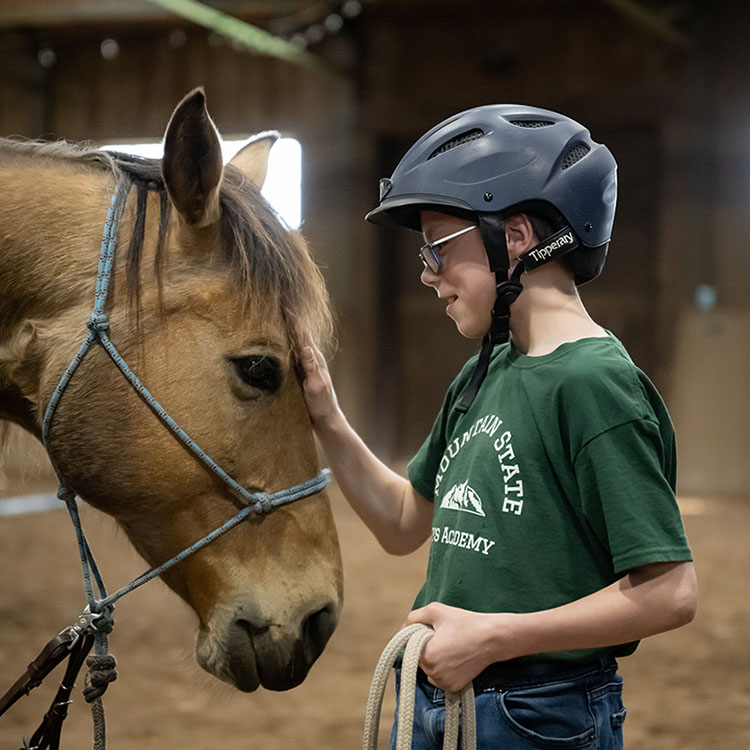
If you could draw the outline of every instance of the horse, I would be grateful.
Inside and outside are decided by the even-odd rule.
[[[196,89],[179,102],[167,124],[161,161],[101,151],[88,144],[0,139],[0,318],[0,416],[42,439],[44,414],[63,372],[78,348],[97,282],[98,247],[111,195],[124,177],[132,187],[122,210],[119,237],[130,237],[125,250],[115,255],[106,307],[110,340],[171,416],[237,483],[251,492],[273,493],[319,474],[317,453],[301,387],[300,352],[307,336],[330,342],[333,322],[323,277],[301,235],[288,229],[260,194],[275,133],[260,134],[224,166],[218,132],[207,109],[204,90]],[[161,577],[197,614],[196,660],[204,670],[242,691],[291,689],[303,681],[336,627],[342,604],[342,563],[328,495],[323,491],[237,524],[230,532],[163,573]],[[238,497],[185,448],[143,402],[100,347],[93,347],[84,357],[59,400],[44,443],[57,473],[82,500],[115,519],[139,554],[155,567],[237,513]]]

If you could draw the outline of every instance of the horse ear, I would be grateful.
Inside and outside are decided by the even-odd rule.
[[[219,134],[207,111],[205,93],[201,87],[186,96],[175,109],[166,130],[164,141],[164,156],[162,160],[162,173],[170,199],[187,224],[199,226],[205,226],[217,220],[220,213],[219,192],[223,171],[223,162]]]
[[[275,131],[267,131],[253,136],[249,142],[239,150],[229,163],[237,168],[259,188],[263,186],[266,178],[269,154],[272,147],[281,135]]]

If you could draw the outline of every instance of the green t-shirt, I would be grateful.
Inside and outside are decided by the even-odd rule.
[[[451,387],[429,437],[409,465],[409,477],[414,489],[434,503],[432,541],[426,580],[416,600],[415,608],[434,601],[479,612],[532,612],[563,605],[608,586],[628,570],[648,563],[692,560],[675,499],[675,439],[668,413],[655,387],[633,363],[621,343],[612,335],[564,344],[548,355],[530,358],[508,344],[496,348],[485,380],[467,414],[459,414],[453,406],[474,369],[475,359],[469,361]],[[544,654],[544,659],[587,660],[603,652],[624,655],[635,651],[636,642],[612,648]]]

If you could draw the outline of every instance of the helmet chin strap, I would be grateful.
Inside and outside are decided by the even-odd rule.
[[[478,360],[471,378],[465,387],[455,408],[460,413],[466,413],[473,402],[486,376],[493,349],[496,345],[506,343],[510,337],[510,307],[524,288],[519,279],[523,272],[532,270],[571,251],[579,246],[578,239],[569,225],[564,227],[520,256],[517,265],[509,276],[510,264],[502,216],[495,214],[479,214],[479,225],[492,272],[496,275],[496,297],[492,312],[491,330],[484,336]]]
[[[510,265],[503,222],[500,214],[479,214],[479,226],[487,253],[491,272],[495,273],[496,297],[492,312],[492,319],[489,332],[483,337],[480,353],[473,374],[465,387],[455,408],[460,413],[466,413],[473,402],[486,376],[492,352],[495,346],[507,342],[510,337],[510,306],[517,299],[523,288],[519,278],[525,269],[523,263],[519,262],[510,277],[508,273]]]

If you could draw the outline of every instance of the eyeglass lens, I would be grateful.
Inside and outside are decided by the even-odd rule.
[[[439,273],[442,265],[440,259],[435,252],[430,244],[424,244],[419,251],[419,256],[424,266],[434,273]]]
[[[439,273],[442,267],[442,263],[436,249],[447,242],[468,232],[478,227],[475,225],[471,225],[438,240],[424,244],[420,249],[419,255],[425,267],[434,273]]]

